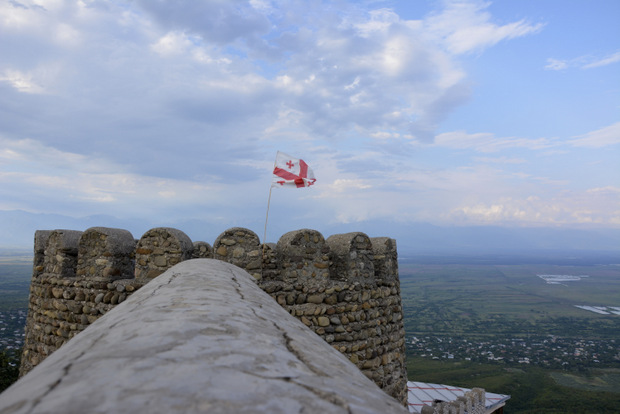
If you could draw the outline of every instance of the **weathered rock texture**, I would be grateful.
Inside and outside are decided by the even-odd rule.
[[[407,397],[404,330],[395,240],[388,238],[370,238],[362,232],[333,235],[326,240],[318,231],[306,229],[290,232],[282,236],[277,244],[261,244],[257,235],[249,229],[232,228],[218,236],[212,247],[206,242],[192,242],[184,233],[177,229],[159,228],[148,230],[137,243],[127,230],[94,227],[82,233],[68,230],[37,231],[35,235],[35,256],[21,374],[25,374],[67,341],[131,295],[155,277],[174,265],[193,257],[210,257],[237,265],[252,275],[256,283],[286,310],[345,356],[386,392],[405,405]]]
[[[196,259],[181,263],[153,280],[52,355],[0,395],[0,412],[5,413],[193,413],[407,413],[406,409],[379,389],[340,353],[336,351],[279,306],[256,285],[248,273],[233,265],[212,259]]]

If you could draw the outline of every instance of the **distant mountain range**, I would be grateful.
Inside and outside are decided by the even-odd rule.
[[[524,254],[543,254],[547,252],[606,252],[620,255],[620,229],[583,229],[483,226],[445,227],[422,223],[399,223],[383,221],[371,221],[329,226],[319,229],[325,237],[335,234],[356,231],[362,231],[372,237],[379,236],[387,236],[397,240],[399,255],[404,256],[432,254],[503,254],[507,253]],[[137,239],[150,228],[162,226],[175,227],[185,232],[193,241],[202,240],[213,243],[218,235],[227,228],[245,225],[240,224],[215,223],[205,220],[193,219],[164,223],[154,223],[144,219],[121,219],[105,215],[98,215],[78,218],[53,214],[38,214],[17,210],[0,210],[0,249],[32,249],[34,232],[39,229],[63,229],[82,230],[96,226],[115,227],[129,230]],[[257,224],[252,229],[259,227],[263,225]],[[293,229],[284,229],[282,233]]]

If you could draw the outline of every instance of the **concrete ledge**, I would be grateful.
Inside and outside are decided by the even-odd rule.
[[[213,259],[195,259],[178,264],[150,282],[55,352],[32,371],[0,395],[1,413],[200,413],[299,413],[304,412],[337,413],[407,413],[406,409],[382,391],[342,355],[289,314],[256,285],[249,274],[236,266]]]

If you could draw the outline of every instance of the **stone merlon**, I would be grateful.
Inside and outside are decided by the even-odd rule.
[[[226,262],[210,259],[194,259],[181,262],[163,273],[105,314],[47,358],[0,396],[0,413],[191,413],[198,412],[221,413],[298,413],[302,412],[333,413],[407,413],[406,409],[379,388],[345,357],[289,313],[260,288],[246,271]]]

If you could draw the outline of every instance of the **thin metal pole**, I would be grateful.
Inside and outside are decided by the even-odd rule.
[[[271,183],[269,193],[267,206],[265,223],[264,230],[263,245],[261,263],[261,279],[263,275],[264,264],[265,258],[266,242],[266,238],[268,219],[270,204],[271,197],[273,186]],[[276,154],[276,158],[274,161],[274,171],[277,164],[277,156]]]
[[[263,258],[264,256],[266,242],[266,239],[267,227],[269,210],[270,206],[270,202],[272,190],[273,187],[270,187],[270,188],[267,207],[265,224],[264,228],[263,247]]]
[[[263,244],[261,263],[261,280],[263,276],[263,275],[265,256],[266,244],[266,240],[267,226],[270,203],[272,188],[274,187],[270,187],[269,195],[268,200],[264,231]]]

